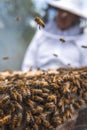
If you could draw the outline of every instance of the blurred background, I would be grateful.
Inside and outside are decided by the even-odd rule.
[[[49,7],[46,5],[45,0],[0,0],[0,71],[11,70],[21,70],[22,60],[23,62],[24,55],[29,44],[34,34],[37,27],[37,25],[34,20],[34,17],[38,15],[39,16],[43,18],[45,22],[48,20],[52,19],[56,11],[51,8],[49,12],[48,9]],[[87,0],[84,0],[84,8],[86,8],[87,6]]]
[[[28,45],[32,38],[35,32],[37,26],[34,20],[34,17],[37,15],[41,15],[43,18],[44,14],[44,10],[46,7],[45,3],[41,0],[0,0],[0,71],[11,70],[20,70],[21,68],[21,66],[24,56],[26,50]],[[41,6],[41,5],[44,3],[43,10]],[[41,14],[38,13],[41,12]]]

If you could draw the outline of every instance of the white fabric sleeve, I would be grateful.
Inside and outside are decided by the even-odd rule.
[[[33,67],[33,69],[36,69],[36,59],[37,55],[38,43],[38,39],[40,36],[41,32],[39,30],[37,31],[36,32],[36,33],[34,37],[33,38],[33,39],[29,45],[25,54],[24,59],[22,66],[22,71],[26,71],[30,69],[29,68]]]

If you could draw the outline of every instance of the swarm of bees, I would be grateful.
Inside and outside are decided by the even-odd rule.
[[[44,22],[41,18],[37,17],[35,17],[35,20],[38,25],[39,25],[39,30],[40,28],[40,26],[44,28],[45,27],[45,23]]]
[[[33,75],[29,75],[30,71],[29,71],[25,73],[16,73],[18,74],[12,73],[7,74],[9,75],[4,76],[0,74],[0,130],[18,130],[16,129],[25,130],[54,130],[59,127],[66,123],[67,121],[72,120],[73,116],[77,113],[78,113],[81,108],[86,107],[87,107],[87,67],[75,69],[70,68],[66,69],[64,68],[56,70],[56,74],[54,71],[54,73],[49,71],[42,71],[42,73]]]

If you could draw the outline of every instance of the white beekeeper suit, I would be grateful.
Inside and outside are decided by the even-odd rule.
[[[82,32],[82,28],[78,24],[66,30],[64,30],[64,31],[60,30],[56,24],[55,21],[50,21],[43,30],[42,29],[37,31],[31,43],[30,44],[28,48],[24,58],[23,65],[22,65],[22,70],[25,71],[29,70],[30,67],[32,66],[34,69],[41,68],[42,70],[46,70],[46,69],[56,69],[61,67],[80,67],[80,66],[87,66],[87,49],[86,48],[82,48],[83,44],[84,46],[87,46],[87,35],[80,32]],[[70,9],[70,5],[67,2],[71,0],[67,0],[67,2],[65,2],[65,3],[67,3],[67,5],[66,4],[64,4],[64,2],[65,0],[61,0],[61,2],[57,1],[48,1],[49,4],[55,7],[59,7],[59,8],[66,9],[66,10],[85,18],[87,18],[87,14],[84,13],[84,11],[80,11],[80,8],[79,8],[75,10],[75,7],[71,6],[72,7],[72,9]],[[63,43],[59,39],[61,38],[64,38],[66,42]],[[63,1],[63,5],[62,4],[61,2]],[[64,6],[63,8],[62,6]]]

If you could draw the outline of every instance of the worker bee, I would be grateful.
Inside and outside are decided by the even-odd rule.
[[[12,118],[10,125],[10,128],[13,129],[19,126],[20,126],[21,122],[20,124],[20,118],[18,114],[15,114]]]
[[[82,99],[81,99],[78,101],[79,105],[84,105],[85,103],[86,102]]]
[[[53,56],[58,57],[58,55],[54,53]]]
[[[10,97],[7,95],[2,95],[1,98],[0,102],[0,106],[2,106],[8,104],[10,101]]]
[[[31,119],[31,115],[32,116],[30,111],[27,111],[26,114],[26,122],[29,123]]]
[[[16,21],[18,22],[21,21],[21,17],[16,17]]]
[[[48,96],[48,93],[42,93],[42,97],[45,98],[49,97]]]
[[[46,87],[44,86],[48,86],[48,83],[46,81],[42,81],[44,82],[41,82],[41,86]]]
[[[10,58],[8,56],[4,56],[3,59],[4,60],[8,60]]]
[[[81,47],[83,48],[87,48],[87,46],[83,45]]]
[[[34,101],[39,102],[43,102],[44,101],[42,97],[38,96],[33,96]]]
[[[39,30],[40,28],[40,26],[45,27],[45,23],[44,22],[41,18],[37,17],[35,17],[35,20],[39,26]]]
[[[53,101],[55,104],[57,101],[57,97],[56,96],[52,94],[53,95],[49,95],[48,97],[48,101]]]
[[[61,124],[62,122],[61,118],[57,116],[55,117],[54,118],[53,116],[52,121],[55,126],[55,127]]]
[[[12,115],[8,115],[0,119],[0,125],[4,125],[4,124],[8,123],[9,120],[10,122],[11,116]]]
[[[45,105],[46,109],[50,111],[51,112],[55,111],[56,109],[56,107],[54,103],[52,102],[47,103]]]
[[[74,86],[71,91],[73,92],[77,92],[78,89],[77,86]]]
[[[33,89],[32,92],[34,95],[41,95],[42,94],[42,90],[40,89]]]
[[[70,110],[68,109],[67,109],[65,114],[66,116],[67,117],[72,118],[72,114]]]
[[[35,116],[35,121],[37,125],[40,125],[42,121],[40,117],[38,116],[39,117]]]
[[[21,112],[23,111],[23,109],[21,105],[17,102],[14,102],[15,108]]]
[[[63,43],[67,42],[62,38],[58,39]]]
[[[37,124],[34,124],[33,127],[34,130],[38,130],[39,129]]]
[[[9,88],[6,86],[0,86],[0,92],[2,92],[6,90],[7,89]]]
[[[76,101],[73,105],[75,109],[80,109],[81,107],[82,106],[78,103]]]
[[[50,91],[50,90],[46,88],[42,88],[44,94],[45,93],[49,93]]]
[[[36,108],[32,110],[32,112],[33,114],[42,113],[43,109],[41,106],[37,106]]]
[[[66,82],[68,83],[65,83],[63,89],[63,93],[70,92],[70,82]]]
[[[33,101],[29,99],[26,103],[27,103],[27,106],[28,104],[30,108],[33,109],[34,108],[36,103]]]
[[[51,126],[50,122],[48,120],[44,120],[43,123],[44,126],[48,128]]]

